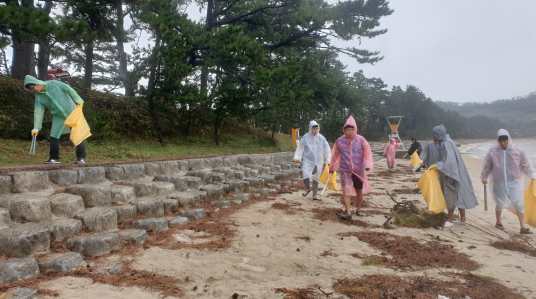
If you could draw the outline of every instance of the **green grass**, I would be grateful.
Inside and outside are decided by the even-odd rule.
[[[371,256],[364,258],[361,262],[361,266],[374,266],[382,264],[384,261],[383,259],[377,256]]]
[[[212,140],[192,137],[184,138],[167,139],[167,146],[163,148],[157,140],[149,139],[139,139],[135,140],[129,139],[116,140],[92,141],[91,137],[86,142],[87,162],[101,162],[128,161],[144,159],[168,159],[187,158],[197,156],[224,155],[237,154],[288,151],[295,150],[290,135],[276,134],[277,145],[271,145],[255,136],[243,134],[226,135],[226,140],[218,146]],[[49,159],[49,143],[45,140],[38,141],[34,156],[29,154],[31,141],[0,139],[0,165],[16,165],[41,163]],[[60,143],[60,162],[65,163],[73,163],[76,159],[75,148],[70,141]]]
[[[434,214],[424,210],[421,210],[416,207],[414,207],[412,211],[407,211],[402,213],[398,213],[392,210],[390,216],[394,219],[393,223],[397,225],[402,227],[421,228],[438,227],[442,227],[447,219],[447,214],[443,212],[438,214]]]

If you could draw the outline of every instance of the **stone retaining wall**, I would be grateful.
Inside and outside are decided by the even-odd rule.
[[[168,225],[186,224],[189,218],[201,218],[205,216],[205,209],[195,209],[196,205],[207,199],[218,199],[230,192],[242,192],[245,187],[256,188],[286,177],[298,177],[301,173],[300,166],[292,162],[293,152],[244,155],[119,165],[107,167],[82,167],[75,169],[15,172],[0,177],[0,252],[10,258],[0,262],[0,285],[31,277],[39,273],[38,263],[32,255],[50,252],[50,240],[64,240],[73,252],[57,255],[46,261],[40,261],[39,265],[51,271],[67,272],[84,262],[82,256],[95,256],[109,252],[120,245],[120,240],[142,244],[147,237],[147,231],[163,230],[168,229]],[[117,230],[117,222],[131,219],[141,215],[148,218],[134,222],[132,229]],[[250,198],[248,193],[235,195],[234,205]],[[177,217],[163,217],[165,212],[176,212]],[[83,227],[94,233],[78,235]],[[214,204],[223,206],[232,205],[230,201]],[[190,210],[178,209],[185,206],[192,206]]]

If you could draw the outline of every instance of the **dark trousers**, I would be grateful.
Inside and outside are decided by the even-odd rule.
[[[59,139],[51,137],[49,142],[50,144],[50,159],[59,160]],[[85,159],[86,155],[85,145],[85,141],[81,142],[76,148],[76,153],[77,159]]]
[[[318,191],[318,180],[313,180],[313,196],[316,196]],[[306,190],[310,190],[310,182],[309,178],[307,178],[303,180],[306,188]],[[315,166],[312,172],[312,173],[314,176],[317,172],[318,171],[317,166]]]

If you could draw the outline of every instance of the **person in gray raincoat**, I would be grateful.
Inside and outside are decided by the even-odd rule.
[[[50,108],[53,118],[49,142],[50,144],[50,153],[49,160],[43,163],[50,164],[56,164],[60,163],[59,158],[59,139],[62,134],[68,134],[72,130],[68,127],[64,126],[64,122],[77,106],[75,105],[83,105],[84,102],[74,89],[66,84],[56,80],[42,81],[34,77],[27,75],[24,82],[25,89],[35,93],[34,128],[31,135],[37,135],[40,129],[41,131],[45,108]],[[77,159],[75,164],[84,164],[86,155],[85,146],[85,141],[77,145],[76,152]]]
[[[439,173],[438,178],[447,204],[448,214],[448,218],[444,226],[447,227],[451,226],[455,223],[465,223],[465,210],[475,208],[478,204],[469,174],[455,143],[447,136],[445,126],[441,125],[433,129],[433,141],[427,144],[424,148],[420,156],[421,159],[425,165],[430,166],[435,165]],[[455,207],[459,209],[461,220],[453,220],[453,216]]]

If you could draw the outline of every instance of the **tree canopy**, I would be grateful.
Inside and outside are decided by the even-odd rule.
[[[221,141],[221,131],[225,124],[240,123],[262,128],[270,132],[288,132],[292,126],[306,127],[311,119],[321,122],[323,132],[330,141],[340,135],[342,126],[348,116],[353,115],[360,127],[361,133],[370,138],[384,138],[389,129],[385,117],[393,114],[405,116],[401,129],[404,134],[427,137],[433,126],[443,122],[453,137],[474,137],[487,134],[486,129],[475,130],[473,125],[485,123],[492,127],[501,126],[500,120],[484,117],[466,118],[453,111],[444,111],[415,86],[389,88],[380,78],[366,78],[362,71],[350,72],[339,59],[341,55],[346,55],[361,63],[373,64],[382,60],[381,53],[358,47],[362,38],[374,38],[388,31],[380,26],[380,19],[393,13],[387,0],[345,0],[333,4],[320,0],[198,0],[195,4],[205,8],[206,16],[200,21],[191,20],[183,11],[195,2],[180,0],[173,1],[165,0],[126,1],[110,0],[46,0],[44,5],[27,0],[0,0],[0,48],[4,49],[12,42],[14,55],[11,69],[5,68],[5,73],[21,81],[26,74],[36,74],[36,66],[40,78],[45,78],[47,68],[60,67],[74,73],[73,86],[111,93],[123,88],[125,100],[145,103],[153,128],[144,128],[166,145],[166,135],[189,135],[201,127],[209,129],[216,143]],[[132,53],[125,52],[125,44],[139,39],[141,32],[149,36],[149,46],[139,47],[135,42]],[[355,42],[355,46],[344,48],[332,43],[336,39]],[[35,45],[39,45],[38,56],[34,54]],[[127,29],[125,19],[131,23]]]

